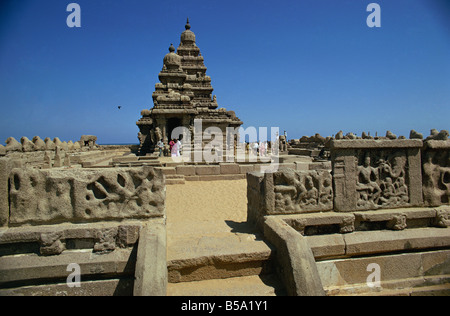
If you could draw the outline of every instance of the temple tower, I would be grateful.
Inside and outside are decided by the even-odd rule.
[[[164,57],[162,70],[159,74],[160,82],[155,85],[155,90],[152,96],[153,100],[153,108],[141,112],[142,117],[137,123],[140,130],[139,135],[140,145],[139,154],[144,155],[153,153],[157,151],[155,147],[160,138],[167,145],[172,136],[172,131],[177,127],[184,126],[191,132],[192,139],[182,139],[183,144],[191,143],[193,149],[195,140],[203,140],[201,146],[205,145],[202,135],[206,128],[214,126],[219,128],[223,131],[224,147],[226,140],[226,128],[231,127],[235,129],[240,127],[243,123],[234,113],[218,106],[217,99],[214,95],[210,77],[206,75],[207,68],[204,64],[204,59],[196,43],[196,37],[193,33],[188,19],[184,31],[181,35],[181,40],[176,52],[172,43],[169,49],[169,53]],[[194,121],[201,119],[202,131],[194,133]],[[236,137],[234,142],[238,142]]]

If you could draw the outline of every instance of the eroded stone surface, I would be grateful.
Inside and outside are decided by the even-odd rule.
[[[422,162],[423,178],[423,183],[424,203],[429,206],[437,206],[450,203],[450,140],[428,140],[424,145]]]
[[[422,181],[420,151],[422,144],[421,140],[400,140],[349,140],[333,141],[331,145],[332,149],[332,156],[333,178],[335,190],[335,211],[349,211],[407,207],[412,206],[419,206],[423,204],[422,191]]]
[[[145,218],[162,216],[164,212],[165,198],[165,192],[164,177],[161,171],[148,167],[138,168],[106,169],[102,170],[86,169],[53,170],[21,169],[14,169],[10,176],[10,205],[11,209],[10,224],[17,225],[28,223],[69,222],[105,220],[132,218]]]

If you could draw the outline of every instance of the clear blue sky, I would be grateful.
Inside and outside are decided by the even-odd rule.
[[[389,130],[399,135],[409,136],[411,128],[428,135],[430,129],[450,129],[450,0],[277,0],[193,0],[189,1],[119,0],[0,0],[0,144],[11,136],[19,140],[23,136],[58,137],[62,140],[78,140],[83,133],[97,135],[100,143],[137,143],[138,128],[135,124],[142,109],[151,108],[154,88],[170,43],[178,47],[187,16],[205,61],[219,105],[235,112],[247,126],[280,127],[280,131],[287,130],[289,139],[317,133],[327,137],[340,131],[359,133],[363,131],[382,134]],[[369,28],[366,23],[367,16],[366,7],[371,1],[381,5],[381,28]],[[68,28],[66,6],[74,1],[81,6],[81,28]]]

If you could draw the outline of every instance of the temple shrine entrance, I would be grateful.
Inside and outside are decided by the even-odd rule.
[[[176,117],[172,117],[174,118],[169,118],[167,121],[167,136],[169,142],[172,138],[172,133],[175,128],[182,126],[181,119]],[[178,135],[175,137],[180,137],[180,141],[182,139],[182,135],[178,136]]]

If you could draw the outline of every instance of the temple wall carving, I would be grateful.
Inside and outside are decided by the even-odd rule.
[[[89,222],[105,220],[140,219],[163,216],[165,204],[165,181],[161,170],[145,167],[140,168],[115,168],[102,170],[94,169],[75,169],[59,170],[55,169],[41,170],[32,168],[18,169],[12,169],[9,179],[9,192],[10,206],[9,225],[14,226],[26,224],[42,224],[64,222]]]
[[[446,139],[415,139],[350,139],[332,140],[330,144],[332,170],[308,171],[296,171],[292,169],[282,169],[272,173],[251,172],[247,174],[248,188],[248,221],[260,224],[265,215],[285,215],[331,211],[340,212],[352,212],[403,209],[418,207],[437,207],[450,205],[450,141]],[[404,217],[391,219],[393,227],[400,228],[404,226]],[[448,214],[444,212],[442,216],[442,223],[447,223]]]
[[[422,159],[423,163],[422,167],[423,177],[423,192],[425,205],[430,206],[438,206],[444,204],[449,204],[450,192],[450,140],[430,140],[425,142],[422,154],[423,158]]]
[[[333,198],[332,177],[330,172],[326,170],[314,171],[296,171],[292,169],[282,169],[272,173],[264,173],[255,172],[247,174],[247,178],[248,188],[247,192],[248,198],[248,217],[249,221],[254,222],[260,221],[262,216],[270,215],[291,214],[296,214],[313,212],[330,211],[333,209]]]
[[[385,208],[396,208],[414,206],[419,206],[423,204],[422,193],[421,159],[420,152],[422,141],[418,140],[383,140],[379,141],[373,140],[334,140],[331,145],[333,177],[335,191],[334,208],[337,211],[373,210]]]

